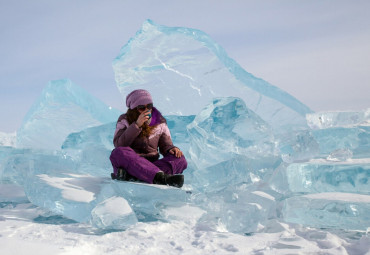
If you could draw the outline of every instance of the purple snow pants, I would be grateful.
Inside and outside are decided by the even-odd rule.
[[[134,150],[129,147],[116,147],[112,152],[110,158],[114,170],[114,174],[117,175],[118,171],[118,168],[122,168],[126,170],[129,174],[139,179],[148,183],[153,183],[153,179],[157,172],[162,171],[167,174],[181,174],[187,167],[187,162],[184,156],[179,158],[169,153],[162,158],[156,161],[152,162],[144,158],[139,156]]]

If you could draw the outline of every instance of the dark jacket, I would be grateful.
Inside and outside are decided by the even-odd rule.
[[[141,130],[134,121],[131,125],[127,122],[126,114],[122,114],[118,119],[114,136],[113,142],[115,147],[130,147],[137,153],[141,156],[146,158],[151,161],[157,160],[159,158],[158,147],[161,154],[165,155],[170,149],[175,147],[173,144],[169,130],[165,119],[157,109],[153,107],[151,121],[150,126],[155,126],[151,133],[148,137],[140,137]]]

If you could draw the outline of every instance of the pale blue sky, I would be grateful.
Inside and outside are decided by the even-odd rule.
[[[138,31],[145,19],[151,19],[158,24],[200,29],[208,34],[225,49],[227,53],[249,72],[288,92],[315,111],[334,110],[360,110],[370,107],[370,1],[357,0],[353,1],[334,0],[328,1],[309,0],[305,1],[287,0],[255,1],[243,0],[185,0],[130,1],[126,0],[0,0],[0,29],[1,33],[0,48],[0,132],[12,132],[19,128],[23,118],[46,84],[51,80],[68,78],[108,104],[116,108],[123,109],[123,101],[116,87],[111,63],[121,48]]]

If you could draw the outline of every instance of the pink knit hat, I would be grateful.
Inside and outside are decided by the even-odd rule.
[[[145,105],[153,103],[152,97],[148,91],[141,89],[137,89],[139,90],[135,90],[128,94],[126,98],[126,106],[131,109],[133,109],[137,107],[139,105]]]

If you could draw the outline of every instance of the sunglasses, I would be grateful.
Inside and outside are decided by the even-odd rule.
[[[151,110],[153,108],[153,104],[148,104],[146,105],[139,105],[137,106],[137,110],[142,111],[146,109]]]

